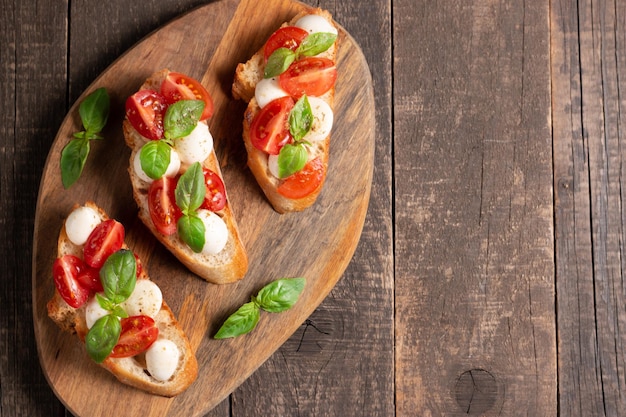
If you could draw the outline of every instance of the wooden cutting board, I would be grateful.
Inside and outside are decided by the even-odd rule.
[[[105,140],[93,143],[83,176],[67,191],[61,185],[59,164],[60,152],[74,132],[81,130],[76,104],[70,109],[51,148],[42,178],[35,220],[33,260],[33,292],[34,326],[41,366],[54,392],[75,415],[201,416],[219,403],[263,363],[310,315],[332,289],[349,263],[358,243],[366,215],[373,172],[375,128],[373,92],[367,64],[357,44],[345,30],[340,30],[334,125],[328,175],[324,189],[315,205],[305,212],[279,215],[269,205],[246,166],[246,157],[241,135],[244,104],[231,98],[230,88],[236,64],[248,59],[277,27],[307,6],[286,0],[222,0],[199,8],[177,19],[144,39],[110,66],[84,93],[77,102],[97,87],[107,87],[112,101],[110,119],[103,133]],[[208,283],[189,272],[157,242],[138,219],[127,171],[129,152],[124,143],[121,128],[125,99],[134,92],[151,73],[166,67],[202,80],[215,100],[215,113],[210,123],[229,196],[248,253],[250,266],[246,277],[238,283],[220,286]],[[75,203],[82,203],[91,199],[126,226],[128,243],[142,259],[153,280],[159,285],[190,339],[199,363],[199,377],[187,391],[172,399],[150,395],[122,384],[88,358],[83,345],[72,335],[61,332],[47,316],[46,304],[55,292],[50,270],[56,255],[56,240],[63,221]],[[258,326],[252,333],[233,339],[216,341],[212,337],[226,318],[268,282],[279,278],[305,276],[307,283],[301,298],[291,310],[280,314],[263,313]]]

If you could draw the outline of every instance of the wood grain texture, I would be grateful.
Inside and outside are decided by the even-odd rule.
[[[447,1],[431,2],[394,1],[394,148],[396,220],[396,398],[398,415],[452,416],[471,415],[556,415],[557,378],[554,309],[554,268],[552,217],[550,103],[549,7],[546,2]]]
[[[573,2],[555,1],[552,10],[552,27],[554,146],[555,228],[558,236],[556,250],[558,307],[560,388],[559,401],[562,414],[570,416],[604,416],[623,415],[626,405],[624,380],[626,337],[626,308],[624,282],[624,192],[623,166],[625,159],[622,141],[625,125],[623,115],[624,70],[626,66],[626,41],[624,31],[626,19],[626,5],[620,1],[591,1]]]
[[[0,415],[59,415],[63,409],[49,388],[36,359],[37,353],[31,325],[32,315],[30,297],[32,285],[26,277],[30,275],[32,252],[32,235],[36,197],[40,175],[48,150],[65,112],[66,56],[67,19],[64,14],[48,15],[47,8],[64,8],[63,1],[50,1],[48,5],[29,2],[3,2],[0,13],[0,139],[0,282]]]
[[[87,396],[87,388],[97,384],[103,396],[112,396],[127,405],[124,411],[131,415],[140,411],[145,415],[199,415],[213,408],[272,354],[315,309],[342,275],[356,247],[366,213],[373,168],[374,105],[368,69],[359,48],[347,33],[342,31],[337,65],[343,69],[338,80],[335,106],[337,121],[332,136],[343,139],[334,141],[325,191],[313,209],[296,215],[280,216],[271,209],[246,171],[243,156],[236,151],[240,138],[242,104],[234,103],[227,91],[236,64],[251,55],[278,25],[302,9],[303,5],[286,1],[273,3],[224,1],[200,8],[153,34],[114,63],[84,94],[99,86],[107,87],[112,98],[113,111],[103,135],[108,138],[107,147],[93,147],[87,167],[78,183],[66,192],[61,189],[57,161],[66,137],[79,128],[73,107],[62,125],[43,174],[35,226],[34,291],[35,332],[42,366],[58,396],[78,415],[109,414],[119,410],[116,404],[97,396]],[[147,76],[165,66],[201,79],[213,94],[216,111],[209,124],[215,139],[230,197],[251,262],[247,278],[237,284],[226,286],[207,285],[185,270],[147,236],[145,229],[136,222],[126,171],[128,155],[117,127],[121,123],[123,102]],[[54,237],[74,201],[91,198],[127,226],[127,239],[145,262],[152,277],[161,287],[197,352],[200,369],[198,381],[184,393],[173,399],[155,398],[122,385],[93,365],[73,338],[58,332],[46,317],[45,304],[53,289],[48,272],[55,255]],[[288,312],[263,319],[253,334],[233,340],[215,341],[211,337],[225,318],[264,284],[280,276],[307,276],[307,286],[298,304]],[[260,10],[266,11],[263,19],[254,18],[257,32],[249,31],[251,16],[261,16]],[[211,18],[218,22],[209,28],[204,25]],[[349,173],[355,179],[350,183],[344,183]],[[181,45],[186,53],[181,61]],[[355,118],[356,111],[365,121]],[[158,278],[176,276],[176,280]]]

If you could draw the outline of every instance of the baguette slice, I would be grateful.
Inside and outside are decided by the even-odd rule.
[[[229,233],[228,240],[224,249],[216,255],[196,253],[175,234],[168,236],[161,234],[154,225],[150,216],[148,201],[148,194],[149,184],[142,180],[134,170],[133,163],[135,156],[148,139],[143,137],[134,129],[126,118],[123,123],[123,131],[126,143],[131,149],[129,173],[133,189],[133,196],[139,208],[138,216],[160,242],[190,270],[207,281],[216,284],[224,284],[238,281],[244,277],[248,268],[248,259],[228,198],[225,207],[217,214],[224,220]],[[169,69],[163,69],[148,78],[139,90],[150,89],[158,92],[162,82],[169,73]],[[203,166],[218,174],[223,179],[219,164],[214,149],[207,159],[203,162]]]
[[[250,127],[260,108],[255,97],[255,90],[257,83],[263,79],[265,64],[262,47],[246,62],[237,65],[231,92],[234,98],[243,100],[248,103],[243,120],[243,138],[248,157],[247,163],[257,182],[271,204],[278,213],[295,212],[304,210],[314,204],[323,187],[327,173],[330,147],[330,134],[325,139],[315,142],[309,149],[309,160],[319,156],[322,164],[323,173],[321,183],[312,193],[300,198],[294,199],[286,197],[278,192],[278,187],[283,181],[272,175],[268,167],[268,155],[253,146],[250,139]],[[282,26],[292,25],[305,15],[314,14],[322,16],[336,28],[335,24],[329,12],[318,8],[307,8],[306,10],[298,14],[289,22],[283,24]],[[337,39],[331,48],[318,56],[330,59],[336,63],[337,50],[339,39]],[[320,97],[332,108],[335,91],[334,87]]]
[[[159,338],[164,338],[174,342],[180,353],[178,365],[171,378],[166,381],[161,381],[151,376],[146,369],[144,354],[126,358],[107,358],[100,365],[111,373],[121,382],[156,395],[171,397],[181,393],[191,385],[197,377],[198,367],[196,357],[184,332],[168,305],[163,301],[160,310],[154,318],[155,322],[159,329]],[[67,304],[56,289],[52,299],[47,304],[48,315],[61,329],[77,335],[80,340],[84,343],[88,330],[86,320],[85,305],[78,308],[74,308]],[[82,258],[83,246],[78,246],[69,241],[64,224],[58,239],[58,257],[71,254]],[[92,202],[86,202],[85,205],[97,211],[103,221],[109,218],[106,213]],[[142,266],[142,271],[138,279],[149,279],[146,269]]]

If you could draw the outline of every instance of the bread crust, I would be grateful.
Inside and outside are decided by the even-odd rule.
[[[123,132],[126,143],[131,149],[131,154],[129,162],[129,174],[133,190],[133,196],[139,208],[138,216],[146,226],[161,243],[192,272],[209,282],[216,284],[225,284],[235,282],[243,278],[247,272],[248,266],[247,254],[241,239],[239,230],[227,195],[227,199],[225,207],[217,213],[224,221],[229,232],[228,240],[224,249],[217,255],[198,254],[192,251],[190,247],[183,242],[176,233],[170,236],[165,236],[157,230],[150,217],[148,202],[148,194],[149,184],[140,179],[134,171],[133,162],[135,155],[146,141],[132,126],[126,118],[123,123]],[[147,89],[159,91],[161,83],[168,73],[169,69],[164,69],[151,75],[140,88],[140,90]],[[202,165],[216,173],[223,179],[222,173],[214,149]]]
[[[330,152],[330,134],[312,150],[315,155],[321,159],[323,168],[323,175],[321,183],[314,192],[302,198],[296,199],[287,198],[278,192],[278,187],[282,181],[273,176],[268,169],[267,155],[253,146],[250,139],[250,127],[256,115],[260,109],[254,97],[256,84],[262,79],[265,66],[263,55],[263,48],[260,48],[247,62],[238,64],[236,69],[231,91],[234,98],[243,100],[248,103],[243,120],[243,138],[248,157],[247,164],[260,187],[275,210],[279,213],[295,212],[302,211],[314,204],[322,190],[325,182]],[[306,8],[306,10],[298,14],[290,21],[281,26],[291,25],[306,14],[318,14],[337,27],[328,11],[318,8]],[[339,40],[338,37],[333,46],[322,55],[336,62],[336,57]],[[334,86],[321,97],[332,109],[335,90]]]
[[[130,358],[107,358],[100,365],[111,373],[121,382],[152,394],[168,397],[176,396],[185,390],[196,380],[198,372],[197,360],[189,342],[184,332],[170,308],[164,300],[158,313],[154,319],[160,334],[175,343],[180,352],[178,368],[170,379],[166,381],[160,381],[149,375],[143,362],[143,354]],[[55,288],[55,293],[47,304],[48,315],[62,330],[75,334],[83,344],[88,331],[85,316],[85,305],[75,309],[67,304]],[[57,252],[58,258],[70,253],[82,258],[82,246],[76,246],[68,239],[64,224],[58,238]],[[89,201],[84,205],[96,210],[103,221],[109,218],[105,212],[93,202]],[[150,279],[144,265],[140,275],[137,279]],[[129,248],[124,243],[123,248]]]

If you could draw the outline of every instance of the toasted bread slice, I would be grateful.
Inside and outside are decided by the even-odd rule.
[[[181,240],[177,233],[167,236],[159,232],[151,219],[148,202],[148,192],[150,184],[141,179],[135,171],[133,164],[135,156],[148,140],[138,133],[126,118],[123,123],[123,131],[126,143],[131,149],[129,173],[133,189],[134,198],[139,208],[138,216],[160,242],[190,270],[202,278],[212,283],[219,284],[224,284],[238,281],[244,277],[248,268],[248,261],[246,252],[240,236],[237,224],[227,196],[225,208],[216,213],[224,222],[228,230],[228,239],[224,248],[218,254],[197,253]],[[138,90],[145,89],[159,91],[162,82],[169,72],[167,68],[150,76]],[[213,149],[207,159],[201,164],[216,173],[223,179],[217,158]]]
[[[126,384],[156,395],[171,397],[181,393],[191,385],[197,377],[198,367],[196,357],[184,332],[168,305],[163,301],[159,310],[154,319],[159,331],[159,339],[166,339],[174,343],[178,349],[179,353],[178,363],[172,376],[165,381],[155,378],[148,372],[144,353],[132,357],[120,358],[107,357],[100,365],[113,374],[117,379]],[[48,315],[61,329],[77,335],[83,343],[89,330],[86,319],[86,307],[87,303],[78,308],[74,308],[67,304],[56,289],[54,295],[47,305]],[[82,258],[83,246],[75,245],[68,237],[64,223],[58,239],[58,257],[70,254]],[[109,219],[106,213],[92,202],[86,202],[85,206],[95,209],[102,221]],[[146,269],[142,266],[138,280],[150,280]]]
[[[271,172],[268,165],[268,154],[254,147],[250,139],[250,128],[254,119],[261,109],[255,97],[255,87],[263,78],[265,66],[264,52],[262,47],[247,62],[238,64],[232,86],[232,94],[234,98],[243,100],[248,103],[243,120],[243,137],[248,157],[247,163],[256,180],[274,209],[279,213],[302,211],[314,204],[323,187],[327,173],[330,148],[330,134],[322,140],[315,141],[311,146],[307,146],[309,154],[309,161],[318,157],[322,166],[322,175],[320,185],[311,193],[299,198],[289,198],[279,192],[278,187],[285,181],[274,176]],[[297,15],[289,22],[281,26],[293,25],[302,17],[312,14],[322,16],[336,29],[336,25],[328,11],[317,8],[308,8],[307,10]],[[339,38],[330,48],[317,56],[329,59],[336,63],[337,50]],[[319,97],[327,103],[332,110],[335,91],[334,87]]]

